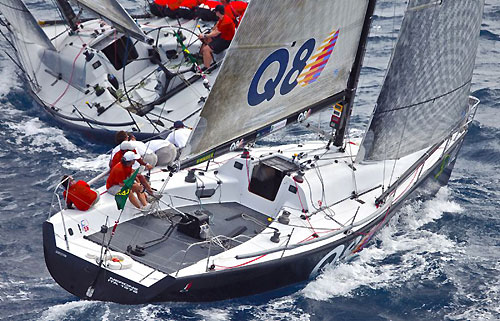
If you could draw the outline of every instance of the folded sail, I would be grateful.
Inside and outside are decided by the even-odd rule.
[[[348,80],[358,48],[368,4],[368,0],[333,1],[329,0],[252,0],[239,27],[227,54],[219,74],[202,112],[200,120],[191,138],[191,145],[187,152],[192,157],[214,149],[222,144],[239,139],[248,133],[263,130],[271,130],[284,125],[283,120],[292,115],[321,102],[327,103],[330,98],[346,90]]]
[[[37,22],[21,0],[0,0],[0,11],[5,18],[9,23],[12,31],[17,42],[21,42],[25,44],[35,44],[46,49],[52,50],[56,51],[50,40],[40,27]]]
[[[478,43],[484,0],[410,0],[402,25],[401,30],[379,98],[357,160],[369,160],[396,159],[430,146],[444,138],[464,121],[465,113],[468,107],[468,98]]]
[[[147,41],[147,37],[121,5],[115,0],[74,0],[79,4],[87,8],[107,20],[111,22],[114,27],[122,32],[131,36],[132,37],[141,41]]]

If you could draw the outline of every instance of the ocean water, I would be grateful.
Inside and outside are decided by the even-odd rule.
[[[58,286],[46,271],[43,254],[41,225],[47,217],[52,187],[64,173],[75,174],[78,178],[89,179],[106,165],[105,151],[110,147],[87,141],[80,135],[60,128],[31,100],[19,71],[7,58],[0,58],[0,168],[0,303],[0,320],[407,320],[500,320],[500,152],[500,3],[496,0],[487,0],[485,10],[473,83],[473,93],[482,102],[460,154],[449,184],[430,200],[409,202],[361,253],[350,261],[328,267],[314,280],[253,297],[204,304],[168,303],[129,306],[91,301],[81,301]],[[395,41],[405,4],[394,0],[379,1],[371,33],[353,117],[352,136],[359,136],[367,123],[383,79],[389,53]],[[261,144],[302,141],[315,136],[298,127],[293,127],[266,138]],[[56,17],[51,2],[29,0],[28,4],[37,17]],[[143,1],[122,1],[127,8],[140,12]],[[324,113],[317,118],[324,123],[329,119]],[[0,48],[8,48],[3,40]]]

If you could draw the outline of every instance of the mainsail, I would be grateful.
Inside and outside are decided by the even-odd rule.
[[[356,161],[370,160],[396,159],[430,146],[442,140],[463,122],[468,106],[468,99],[478,43],[484,0],[410,0],[402,25],[401,30],[375,110]]]
[[[138,26],[124,8],[115,0],[101,0],[97,1],[93,0],[75,0],[75,2],[87,8],[105,19],[110,21],[115,28],[126,34],[127,34],[136,39],[144,42],[148,41],[148,37],[144,33]]]
[[[283,126],[289,116],[305,117],[308,109],[331,106],[340,100],[347,87],[347,83],[357,52],[368,6],[369,0],[336,1],[326,0],[302,0],[298,1],[278,0],[252,0],[239,27],[227,54],[218,77],[202,111],[201,117],[184,154],[188,159],[192,159],[231,141],[235,142],[249,133],[272,130]]]

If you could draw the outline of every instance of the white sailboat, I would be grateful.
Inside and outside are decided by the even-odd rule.
[[[175,121],[181,120],[188,126],[193,126],[218,72],[217,68],[210,74],[193,67],[196,60],[192,53],[198,53],[201,44],[196,35],[203,30],[209,30],[214,24],[201,22],[201,27],[196,20],[177,20],[166,18],[155,18],[148,15],[132,18],[116,0],[99,1],[83,0],[74,1],[86,13],[98,18],[80,19],[66,0],[56,0],[64,19],[60,21],[37,21],[21,0],[0,0],[0,11],[2,15],[2,34],[14,50],[7,54],[22,71],[27,80],[30,92],[36,101],[59,123],[73,130],[78,130],[99,141],[112,141],[116,132],[122,130],[134,133],[139,140],[156,136],[166,137]],[[222,55],[216,62],[221,63]]]
[[[422,193],[431,194],[448,181],[458,153],[479,102],[469,94],[484,4],[482,0],[452,0],[432,1],[410,0],[377,104],[363,140],[344,139],[375,4],[375,0],[305,0],[294,2],[282,0],[252,0],[205,105],[198,123],[182,156],[182,170],[174,173],[162,168],[153,170],[150,183],[163,195],[147,214],[127,205],[123,211],[117,210],[114,198],[101,188],[101,200],[87,212],[63,208],[59,190],[54,195],[53,212],[43,226],[45,260],[51,275],[63,288],[81,298],[130,304],[163,301],[211,301],[261,293],[314,277],[326,265],[346,258],[363,249],[375,233],[382,228],[405,201]],[[257,138],[294,122],[306,122],[310,113],[330,107],[332,133],[323,140],[290,145],[241,149]]]

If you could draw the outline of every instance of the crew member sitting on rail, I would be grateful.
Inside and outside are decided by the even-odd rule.
[[[136,151],[131,141],[125,141],[120,144],[120,150],[115,154],[110,162],[110,166],[111,170],[118,164],[122,161],[125,154],[129,151],[137,155],[137,164],[134,160],[132,167],[132,171],[138,168],[142,165],[145,169],[149,170],[154,167],[150,164],[146,163]],[[136,177],[145,189],[147,193],[155,197],[159,197],[154,192],[145,176],[139,173]]]
[[[154,2],[150,3],[150,10],[153,15],[160,17],[164,17],[166,16],[175,19],[177,18],[177,14],[176,12],[179,8],[183,0],[154,0]]]
[[[196,8],[195,7],[195,12],[197,17],[204,21],[212,21],[216,22],[219,18],[217,16],[215,12],[215,8],[217,5],[221,5],[221,2],[213,0],[205,0],[205,1]]]
[[[195,10],[199,5],[203,4],[204,0],[183,0],[180,5],[177,11],[176,12],[177,17],[180,18],[188,19],[192,19],[196,18],[196,10]]]
[[[90,188],[90,187],[84,180],[75,181],[72,176],[64,175],[61,181],[61,185],[66,189],[63,192],[63,196],[66,202],[68,208],[72,208],[73,203],[77,209],[81,211],[85,211],[87,210],[99,201],[99,193]]]
[[[124,185],[123,181],[131,176],[133,172],[132,166],[135,162],[140,156],[131,151],[127,151],[123,156],[120,162],[113,167],[107,180],[106,183],[107,192],[112,195],[116,195],[121,189]],[[149,205],[148,204],[145,193],[143,192],[143,188],[140,183],[136,181],[133,185],[129,194],[129,200],[136,208],[141,209],[147,209]]]
[[[237,28],[248,6],[248,3],[244,1],[225,0],[221,0],[222,5],[224,5],[225,10],[225,14],[229,16],[233,21],[235,24],[236,28]]]
[[[199,39],[204,43],[201,48],[201,53],[203,57],[203,62],[205,70],[211,66],[213,59],[212,53],[218,54],[228,48],[234,36],[235,32],[235,27],[234,22],[225,14],[224,5],[218,5],[215,9],[215,11],[219,19],[219,20],[210,33],[206,34],[200,34]]]

